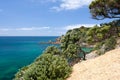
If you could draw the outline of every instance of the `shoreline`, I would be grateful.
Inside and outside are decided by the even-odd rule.
[[[40,42],[40,44],[61,44],[60,37],[58,37],[58,39],[57,37],[55,41],[51,41],[51,40],[47,42]]]

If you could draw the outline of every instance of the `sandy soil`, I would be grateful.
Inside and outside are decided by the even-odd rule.
[[[120,48],[113,50],[108,52],[104,55],[91,59],[89,59],[85,61],[83,61],[74,65],[73,67],[73,71],[69,78],[66,80],[120,80]]]

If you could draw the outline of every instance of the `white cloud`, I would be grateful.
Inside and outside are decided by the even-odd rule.
[[[30,0],[33,2],[44,3],[44,4],[49,2],[54,3],[58,2],[56,3],[60,5],[57,6],[54,6],[50,9],[58,11],[65,10],[75,10],[87,5],[88,5],[94,0]],[[55,3],[55,5],[56,5],[56,4]]]
[[[49,29],[51,27],[31,27],[29,28],[16,28],[16,30],[20,30],[27,31],[34,30],[38,30]]]
[[[50,27],[24,27],[22,28],[0,28],[0,31],[10,31],[12,30],[17,31],[15,30],[20,31],[26,31],[39,30],[43,30],[50,29]]]
[[[76,24],[74,25],[70,25],[63,28],[66,30],[77,28],[80,28],[82,26],[88,27],[92,27],[96,24]]]
[[[28,31],[33,30],[32,26],[31,28],[17,28],[14,30],[26,31]]]
[[[6,31],[10,30],[6,28],[2,28],[1,30],[0,28],[0,31]]]
[[[0,35],[16,35],[17,36],[22,35],[20,36],[27,35],[25,36],[29,35],[34,36],[35,35],[39,35],[40,37],[40,35],[44,36],[42,35],[47,36],[51,36],[49,35],[54,36],[58,35],[56,36],[60,35],[59,36],[66,33],[68,29],[69,30],[75,28],[80,28],[82,26],[88,27],[92,27],[97,24],[73,24],[71,25],[63,26],[59,27],[61,26],[57,27],[51,27],[53,28],[49,27],[26,27],[12,28],[0,28]]]
[[[92,2],[90,1],[94,1],[92,0],[60,0],[61,4],[58,6],[53,7],[51,8],[57,11],[66,10],[73,10],[78,9],[82,7],[90,4]]]

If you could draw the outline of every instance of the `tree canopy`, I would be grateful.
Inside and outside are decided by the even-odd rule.
[[[92,15],[92,18],[100,20],[100,19],[109,18],[120,18],[120,0],[96,0],[92,1],[92,2],[89,6],[90,11]]]
[[[81,58],[85,59],[85,53],[81,48],[80,44],[85,41],[84,36],[85,38],[85,33],[87,30],[88,29],[83,27],[81,28],[76,28],[72,30],[70,30],[65,34],[67,35],[63,35],[65,36],[61,39],[61,45],[62,53],[66,58],[71,60],[72,58],[73,62],[75,58],[78,59],[76,58]],[[84,54],[84,56],[80,56],[80,54]]]

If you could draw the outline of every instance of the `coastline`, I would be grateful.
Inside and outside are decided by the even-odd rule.
[[[38,42],[41,44],[60,44],[61,43],[60,38],[59,36],[58,39],[57,37],[55,41],[51,41],[51,40],[47,42]]]

